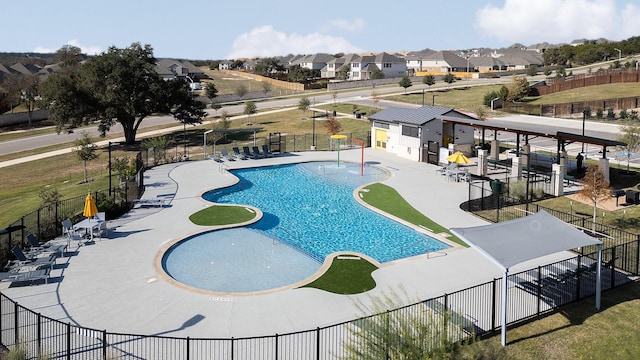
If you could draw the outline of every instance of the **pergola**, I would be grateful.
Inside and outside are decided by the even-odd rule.
[[[584,246],[597,245],[596,288],[596,309],[600,310],[602,242],[590,236],[542,210],[536,214],[508,221],[487,225],[465,228],[451,228],[451,232],[478,250],[496,264],[503,269],[502,296],[502,329],[501,341],[502,345],[506,346],[507,312],[507,294],[508,286],[507,282],[509,270],[512,266],[523,262],[559,252]]]

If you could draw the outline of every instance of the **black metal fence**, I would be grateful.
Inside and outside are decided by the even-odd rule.
[[[382,313],[325,327],[290,333],[251,337],[223,338],[185,338],[149,335],[114,333],[103,330],[87,328],[49,318],[24,307],[0,293],[0,340],[6,347],[21,345],[31,359],[43,355],[55,359],[235,359],[280,359],[293,360],[316,359],[342,359],[350,349],[367,352],[372,336],[378,336],[386,342],[386,358],[394,358],[399,347],[392,344],[406,341],[401,334],[393,333],[391,337],[365,333],[393,321],[403,324],[420,323],[428,334],[421,334],[430,340],[443,339],[453,342],[474,336],[497,331],[501,328],[502,278],[498,279]],[[513,274],[508,277],[508,306],[507,323],[511,324],[536,317],[564,305],[593,296],[596,288],[594,254],[579,255],[554,263]],[[610,289],[630,281],[627,273],[620,271],[618,255],[628,243],[608,248],[603,253],[602,290]],[[359,331],[368,335],[357,337]],[[395,327],[387,327],[393,332]]]

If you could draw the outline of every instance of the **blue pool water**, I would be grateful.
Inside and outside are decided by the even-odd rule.
[[[248,257],[260,257],[260,252],[267,254],[273,253],[273,244],[286,244],[287,250],[298,250],[299,265],[305,268],[283,283],[269,286],[263,289],[289,284],[303,279],[314,272],[327,255],[340,251],[353,251],[368,255],[381,263],[443,249],[450,246],[378,214],[364,207],[353,198],[353,191],[359,186],[384,179],[387,175],[385,171],[373,166],[364,166],[364,176],[360,175],[360,164],[327,162],[311,162],[297,164],[245,169],[231,171],[239,179],[239,183],[231,187],[210,191],[202,196],[207,200],[218,203],[251,205],[262,210],[264,215],[261,220],[231,237],[235,247],[244,242],[246,238],[261,238],[266,247]],[[181,253],[205,252],[196,241],[212,243],[225,236],[231,230],[222,230],[195,236],[174,246],[165,257],[164,265],[169,274],[180,281],[200,282],[192,279],[182,280],[176,269],[172,270],[171,259]],[[242,272],[243,267],[231,267],[231,272]],[[210,261],[208,257],[204,266],[212,266],[217,261]],[[189,249],[180,248],[189,243]],[[196,285],[203,289],[209,286]],[[231,291],[225,287],[222,291]]]

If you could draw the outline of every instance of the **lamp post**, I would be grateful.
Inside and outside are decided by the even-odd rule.
[[[111,198],[112,192],[112,170],[111,151],[111,146],[114,145],[118,145],[121,143],[117,142],[113,142],[109,141],[108,144],[108,160],[109,180],[109,195]]]
[[[585,134],[585,126],[587,113],[587,109],[583,109],[583,113],[582,130],[582,135],[584,138]],[[584,140],[583,138],[582,147],[581,153],[584,153]]]
[[[468,55],[467,58],[467,66],[466,77],[468,81],[469,79],[469,67],[470,57],[472,56]]]
[[[422,89],[422,106],[424,106],[425,102],[425,91],[426,90]]]
[[[618,52],[619,56],[618,59],[620,63],[621,60],[621,50],[616,48],[613,49]]]
[[[316,142],[315,137],[316,139],[315,132],[315,123],[316,113],[315,108],[313,108],[312,127],[312,150],[316,150]],[[315,98],[314,96],[312,106],[315,107]]]
[[[432,94],[432,95],[432,106],[435,106],[435,97],[438,95]]]

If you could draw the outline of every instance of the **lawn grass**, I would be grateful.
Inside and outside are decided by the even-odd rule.
[[[444,227],[434,222],[411,206],[396,190],[386,185],[380,183],[377,183],[366,186],[360,193],[364,202],[372,206],[385,212],[417,226],[425,227],[435,234],[449,234],[448,239],[462,246],[469,247],[466,243],[452,234]]]
[[[378,267],[365,259],[350,256],[346,258],[335,257],[332,262],[328,270],[319,278],[303,287],[315,288],[338,294],[355,294],[365,292],[375,288],[376,284],[371,274]]]
[[[194,224],[204,226],[216,226],[240,223],[244,223],[253,219],[256,217],[256,213],[251,209],[246,208],[242,206],[226,205],[213,205],[192,214],[189,218]]]
[[[558,311],[547,316],[519,326],[511,326],[507,333],[507,353],[509,359],[531,360],[536,359],[637,359],[640,352],[640,333],[637,328],[640,321],[640,283],[634,282],[603,293],[600,312],[595,310],[593,297],[574,304],[563,307]],[[500,343],[500,334],[482,341]]]

